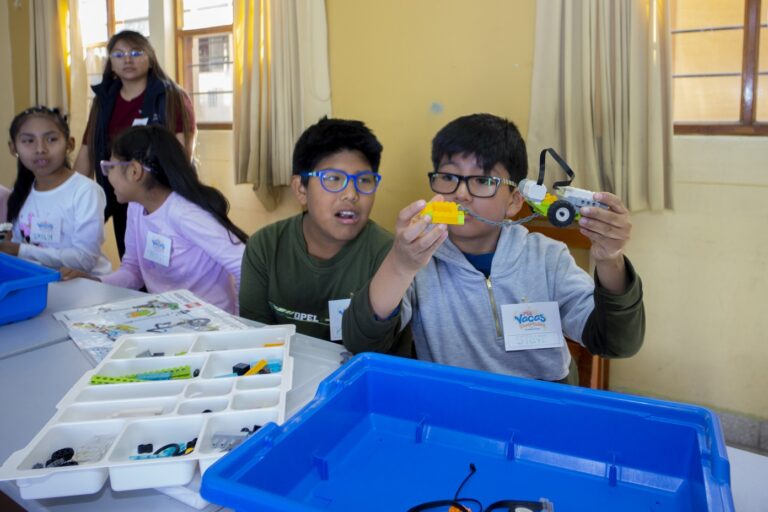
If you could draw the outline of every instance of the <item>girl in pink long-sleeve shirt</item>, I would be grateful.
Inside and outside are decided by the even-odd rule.
[[[119,270],[98,278],[104,283],[135,289],[145,286],[150,293],[157,293],[177,289],[188,289],[205,301],[232,313],[236,313],[241,264],[247,235],[227,217],[229,206],[222,192],[201,183],[181,144],[171,132],[160,126],[136,126],[125,131],[114,142],[111,161],[101,161],[101,170],[113,186],[118,202],[129,203],[125,241],[126,251]],[[62,278],[89,277],[80,272],[62,271]]]

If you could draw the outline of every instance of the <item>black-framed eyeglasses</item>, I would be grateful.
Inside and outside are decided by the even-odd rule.
[[[127,51],[117,50],[110,53],[110,56],[114,58],[119,60],[123,59],[127,56],[130,56],[132,58],[137,58],[145,55],[145,51],[138,49],[132,49],[134,50]]]
[[[489,198],[495,195],[502,184],[512,186],[516,186],[515,182],[509,179],[486,175],[465,176],[442,172],[428,172],[431,190],[439,194],[451,194],[457,191],[461,183],[465,182],[470,195],[480,198]]]
[[[306,177],[319,177],[320,183],[324,190],[333,193],[337,193],[346,189],[350,179],[352,180],[355,189],[359,194],[369,195],[375,192],[381,180],[381,176],[377,173],[372,171],[364,171],[354,174],[349,174],[344,171],[335,169],[326,169],[322,170],[303,172],[299,176]]]

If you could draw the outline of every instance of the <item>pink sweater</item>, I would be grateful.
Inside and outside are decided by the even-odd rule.
[[[178,289],[187,289],[205,301],[221,308],[230,313],[237,314],[237,302],[242,258],[245,246],[209,213],[174,192],[166,200],[160,208],[148,215],[139,203],[129,203],[125,239],[126,250],[120,269],[100,278],[107,284],[135,289],[145,286],[150,293],[158,293]],[[170,240],[170,260],[168,266],[147,258],[147,238],[153,234]]]

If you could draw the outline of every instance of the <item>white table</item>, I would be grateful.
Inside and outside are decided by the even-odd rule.
[[[141,293],[85,280],[65,282],[49,284],[48,306],[42,314],[26,321],[0,327],[0,461],[4,461],[12,452],[24,447],[55,413],[57,403],[84,372],[93,366],[67,336],[65,328],[52,318],[52,314],[59,311],[128,299]],[[115,492],[107,484],[96,495],[29,501],[22,500],[14,482],[0,482],[0,490],[29,510],[66,512],[160,510],[174,512],[196,510],[155,490]],[[288,394],[287,415],[292,414],[313,397],[319,382],[339,365],[343,346],[297,334],[290,353],[294,358],[294,389]],[[733,494],[736,510],[740,512],[763,511],[768,500],[768,458],[729,447],[728,452],[731,468]],[[220,510],[216,505],[210,505],[205,511]]]
[[[24,447],[55,413],[58,402],[84,372],[94,367],[67,335],[67,330],[51,315],[60,311],[129,299],[141,295],[137,292],[82,279],[49,284],[48,306],[44,312],[32,319],[0,327],[0,375],[0,462],[5,460],[11,453]],[[189,511],[195,509],[156,490],[113,492],[108,484],[96,495],[28,501],[20,497],[18,487],[12,482],[0,482],[0,490],[29,510],[82,511],[134,511],[138,510]],[[287,414],[292,414],[313,397],[320,381],[340,365],[343,346],[298,334],[292,342],[291,353],[294,359],[294,387],[287,397]],[[218,510],[217,506],[212,505],[204,510]],[[184,496],[183,488],[176,490]]]
[[[129,299],[143,294],[137,291],[115,287],[86,279],[77,279],[72,281],[62,282],[53,282],[48,285],[47,306],[39,315],[27,320],[0,326],[0,360],[15,356],[25,352],[63,341],[68,339],[67,329],[53,317],[54,313],[68,310],[92,306],[105,303]]]

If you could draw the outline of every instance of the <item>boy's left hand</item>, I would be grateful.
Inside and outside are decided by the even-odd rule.
[[[598,207],[582,207],[580,211],[581,217],[579,221],[580,232],[585,236],[590,239],[592,243],[590,252],[596,263],[618,260],[622,258],[624,248],[629,240],[632,227],[629,212],[619,197],[607,192],[599,192],[594,194],[594,199],[608,206],[609,210]]]

